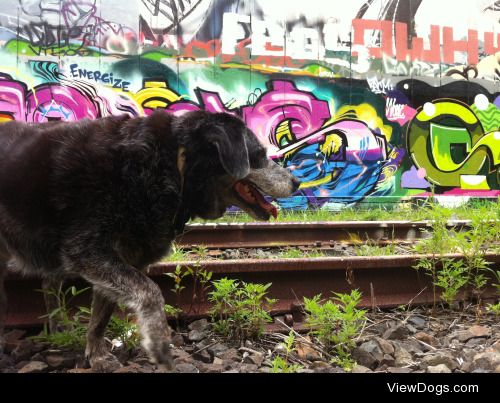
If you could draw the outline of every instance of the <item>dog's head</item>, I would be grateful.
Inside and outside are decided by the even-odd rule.
[[[188,204],[191,216],[212,219],[222,216],[228,207],[234,205],[239,207],[256,219],[267,220],[272,216],[277,217],[276,208],[264,199],[264,195],[275,197],[287,197],[298,189],[299,182],[291,173],[268,158],[265,149],[259,142],[254,134],[247,128],[242,120],[229,114],[223,113],[212,114],[204,111],[189,112],[176,120],[176,130],[179,134],[180,144],[185,148],[184,187],[184,202]]]

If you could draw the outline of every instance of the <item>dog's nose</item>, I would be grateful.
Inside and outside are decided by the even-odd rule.
[[[293,191],[294,193],[298,189],[301,183],[296,177],[294,177],[292,179],[292,183]]]

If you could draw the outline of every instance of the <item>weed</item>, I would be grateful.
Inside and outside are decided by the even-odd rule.
[[[43,317],[54,319],[60,331],[50,333],[45,323],[44,330],[41,335],[33,337],[35,340],[44,341],[59,347],[65,347],[80,348],[85,346],[87,329],[86,324],[89,320],[90,316],[90,312],[88,308],[80,307],[75,311],[70,308],[70,304],[73,299],[79,295],[90,289],[90,287],[78,290],[73,286],[62,291],[62,282],[57,289],[51,289],[37,290],[56,300],[56,308]]]
[[[234,340],[244,340],[250,338],[258,338],[263,334],[265,323],[273,322],[267,310],[277,301],[265,297],[271,284],[258,284],[241,282],[231,279],[224,278],[212,282],[214,290],[209,293],[209,299],[214,305],[210,311],[212,318],[215,322],[213,327],[216,332],[221,334]]]
[[[430,255],[430,257],[425,256],[420,259],[414,267],[416,270],[424,270],[427,275],[431,277],[433,288],[433,309],[435,309],[437,298],[437,292],[436,288],[438,284],[438,267],[445,254],[454,249],[455,243],[454,237],[451,236],[448,226],[448,221],[451,216],[451,211],[438,205],[437,203],[431,202],[427,209],[431,218],[429,223],[433,230],[424,230],[427,237],[418,241],[413,249],[418,253],[425,255]],[[446,281],[442,280],[440,284],[446,284]],[[453,293],[450,291],[449,296]]]
[[[468,270],[463,261],[462,260],[444,259],[442,261],[442,268],[438,273],[435,285],[442,289],[441,298],[451,307],[453,304],[459,291],[468,281]]]
[[[204,301],[209,289],[210,285],[209,283],[212,277],[212,272],[206,270],[202,268],[202,267],[199,261],[192,267],[187,267],[186,269],[188,273],[193,279],[193,290],[190,307],[188,313],[192,311],[195,301],[199,302],[198,303],[198,309]]]
[[[319,342],[323,343],[328,351],[335,354],[334,362],[349,370],[354,364],[350,354],[355,345],[355,337],[358,336],[365,320],[366,311],[357,308],[361,299],[361,294],[358,290],[354,290],[349,294],[334,293],[335,297],[331,300],[321,303],[321,295],[317,295],[310,299],[305,297],[304,301],[306,316],[306,322],[312,333],[317,338]]]
[[[119,315],[113,314],[110,319],[109,323],[106,330],[106,336],[115,347],[125,346],[128,350],[132,350],[138,347],[140,342],[140,336],[137,323],[135,322],[131,313],[127,312],[124,306],[119,306],[120,313]]]
[[[499,302],[495,304],[488,304],[486,308],[488,312],[494,313],[493,314],[498,317],[499,315],[500,317],[500,302]]]
[[[172,246],[170,254],[162,259],[162,261],[166,262],[181,261],[186,260],[186,254],[183,248],[178,246],[174,243]]]
[[[301,365],[289,363],[289,358],[294,350],[295,338],[293,331],[290,331],[289,335],[285,337],[283,343],[280,344],[284,347],[285,357],[278,356],[274,357],[271,363],[271,373],[294,373],[303,368]]]
[[[396,254],[396,243],[392,242],[385,246],[381,246],[374,241],[368,239],[365,244],[359,245],[354,246],[354,251],[355,255],[360,256],[391,256]]]

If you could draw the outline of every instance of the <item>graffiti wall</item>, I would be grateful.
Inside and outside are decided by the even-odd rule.
[[[125,2],[116,0],[2,0],[0,11],[0,122],[11,120],[35,121],[92,119],[115,114],[147,115],[157,108],[176,115],[199,109],[236,114],[242,118],[266,147],[270,156],[291,170],[302,183],[293,197],[276,201],[283,209],[336,208],[361,203],[391,203],[436,194],[462,199],[473,197],[496,198],[500,196],[500,1],[490,0],[307,0],[138,0]]]

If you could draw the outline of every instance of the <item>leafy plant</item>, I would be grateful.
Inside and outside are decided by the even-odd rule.
[[[294,350],[295,338],[293,331],[290,331],[289,335],[284,338],[282,345],[285,351],[285,357],[275,356],[271,362],[272,367],[271,368],[271,373],[294,373],[303,368],[301,365],[295,364],[290,364],[289,359],[290,356]]]
[[[354,246],[354,253],[358,256],[390,256],[396,254],[396,244],[392,242],[385,246],[381,246],[375,242],[368,239],[365,244]]]
[[[310,258],[323,257],[326,255],[320,250],[313,249],[311,250],[301,250],[303,249],[289,247],[284,249],[279,252],[278,257],[283,259],[304,258]]]
[[[118,345],[124,345],[129,350],[137,348],[140,342],[140,336],[137,323],[133,319],[133,315],[125,310],[124,306],[119,306],[120,311],[120,315],[113,314],[110,319],[109,323],[106,330],[106,337],[112,341],[116,341]]]
[[[442,261],[442,268],[438,273],[435,285],[442,289],[441,298],[451,307],[460,289],[461,289],[468,283],[468,270],[463,261],[462,260],[444,259]]]
[[[216,332],[235,340],[244,340],[250,338],[257,338],[261,336],[264,330],[265,323],[273,322],[267,310],[277,301],[272,299],[267,298],[266,295],[271,283],[265,284],[246,283],[231,279],[224,278],[212,282],[214,290],[209,293],[209,301],[214,304],[210,311],[212,318],[215,322],[213,327]]]
[[[162,259],[162,261],[166,261],[170,262],[175,261],[182,261],[186,259],[186,254],[183,248],[178,246],[174,243],[173,242],[170,254]]]
[[[199,307],[204,302],[207,294],[210,287],[210,282],[213,273],[202,268],[201,264],[198,262],[192,267],[187,267],[187,271],[193,279],[193,292],[191,298],[191,302],[190,307],[188,313],[192,311],[195,301],[198,302]]]
[[[331,300],[321,303],[321,295],[317,295],[310,299],[304,296],[304,307],[306,314],[306,322],[312,333],[320,342],[324,344],[327,351],[334,353],[336,356],[334,360],[345,368],[350,368],[354,363],[351,358],[350,354],[355,345],[355,337],[358,336],[365,320],[366,311],[357,308],[361,300],[361,294],[358,290],[354,290],[349,294],[334,293],[335,297]]]
[[[418,241],[414,248],[417,253],[425,255],[430,255],[430,257],[425,256],[420,259],[414,267],[416,270],[424,270],[427,275],[431,277],[433,288],[433,308],[434,310],[437,300],[438,266],[442,261],[444,255],[454,249],[455,245],[455,241],[448,227],[448,222],[451,216],[451,211],[440,206],[435,202],[431,202],[427,209],[430,216],[429,224],[433,230],[425,230],[426,237]]]
[[[57,324],[58,331],[51,333],[45,323],[44,329],[41,335],[33,337],[34,339],[47,342],[58,347],[66,347],[79,348],[84,346],[86,342],[86,334],[87,330],[86,323],[88,323],[90,316],[90,312],[88,308],[80,307],[76,310],[69,308],[73,299],[91,288],[89,287],[78,290],[74,285],[64,290],[62,288],[62,282],[57,289],[51,289],[37,290],[55,299],[57,307],[42,317],[53,319]]]
[[[500,316],[500,302],[499,302],[495,304],[488,304],[486,308],[488,312],[494,313],[496,317]]]

